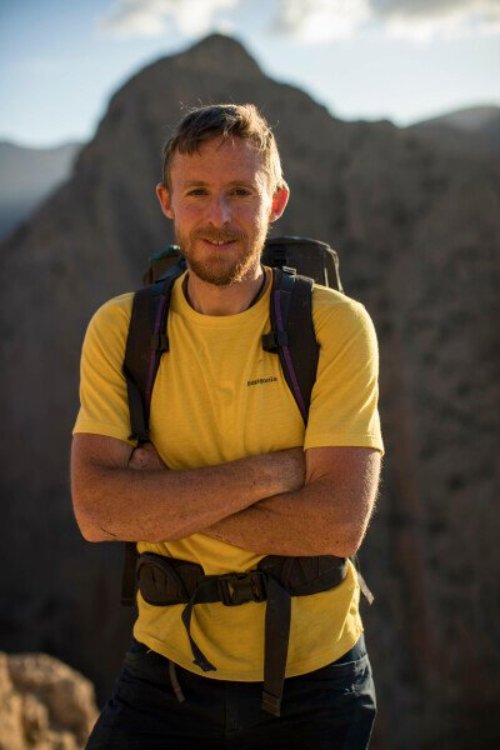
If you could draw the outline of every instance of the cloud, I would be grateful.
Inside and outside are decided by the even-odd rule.
[[[160,36],[169,30],[178,31],[188,36],[202,35],[213,29],[214,26],[227,28],[228,22],[223,20],[220,24],[216,24],[216,17],[219,12],[231,9],[238,5],[239,0],[116,0],[115,4],[107,14],[100,19],[100,26],[105,30],[123,36]]]
[[[272,29],[276,33],[290,35],[304,42],[316,42],[327,41],[331,39],[351,36],[358,27],[370,17],[368,0],[279,0],[278,6]]]
[[[276,33],[290,35],[303,42],[324,42],[338,38],[351,36],[360,29],[375,25],[380,26],[390,35],[408,37],[418,41],[438,36],[463,36],[472,33],[488,34],[500,32],[500,0],[279,0],[272,30]]]
[[[261,34],[267,31],[306,43],[326,43],[336,39],[347,38],[366,29],[384,30],[388,35],[409,38],[415,41],[471,35],[500,33],[500,0],[251,0],[254,13],[261,25]],[[199,36],[215,30],[239,30],[238,12],[246,0],[115,0],[115,4],[100,22],[101,28],[121,36],[160,36],[168,31],[179,32],[186,36]],[[274,15],[270,28],[265,28],[267,16],[259,10],[265,3]]]
[[[436,37],[455,37],[466,36],[472,33],[479,34],[492,34],[500,32],[500,3],[496,0],[411,0],[407,2],[398,2],[398,0],[369,0],[375,18],[384,22],[388,33],[395,36],[408,37],[424,41]]]

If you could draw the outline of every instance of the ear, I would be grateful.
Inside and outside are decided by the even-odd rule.
[[[287,184],[283,183],[281,187],[277,188],[273,196],[270,215],[270,221],[273,222],[280,218],[284,212],[289,199],[290,191]]]
[[[156,187],[156,194],[163,214],[168,218],[172,220],[174,219],[174,213],[171,204],[171,196],[170,192],[167,188],[163,183],[158,183]]]

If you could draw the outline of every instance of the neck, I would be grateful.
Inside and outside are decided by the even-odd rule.
[[[184,292],[187,302],[194,310],[202,314],[216,316],[234,315],[243,312],[257,302],[264,292],[267,284],[267,275],[260,265],[252,277],[227,286],[217,286],[201,280],[194,274],[189,272],[184,283]]]

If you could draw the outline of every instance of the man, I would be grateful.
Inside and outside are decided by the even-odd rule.
[[[139,552],[161,556],[170,571],[174,560],[200,564],[208,577],[254,571],[265,556],[348,558],[356,552],[365,534],[377,491],[382,445],[377,408],[377,348],[373,327],[363,307],[341,294],[316,286],[313,293],[313,319],[321,355],[306,428],[281,371],[277,356],[263,351],[261,337],[269,328],[270,270],[261,267],[260,256],[270,223],[282,216],[290,193],[283,178],[276,143],[267,123],[252,105],[216,105],[191,111],[181,122],[164,149],[164,180],[156,189],[162,211],[171,220],[187,261],[187,272],[174,283],[168,323],[169,353],[162,357],[151,401],[151,444],[138,448],[131,441],[127,396],[122,367],[132,300],[130,293],[110,301],[96,313],[87,332],[82,355],[81,409],[75,426],[72,459],[72,484],[75,514],[84,537],[90,541],[137,540]],[[359,589],[355,568],[348,562],[342,579],[326,590],[292,597],[290,634],[283,696],[266,695],[272,715],[261,708],[265,652],[281,651],[280,634],[268,649],[265,595],[233,607],[234,601],[205,601],[189,608],[178,602],[159,607],[139,592],[134,637],[114,692],[92,734],[87,748],[360,748],[367,747],[375,711],[375,698],[358,609]]]

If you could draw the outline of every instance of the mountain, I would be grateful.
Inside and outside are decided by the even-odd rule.
[[[274,233],[307,235],[329,241],[339,250],[344,289],[367,305],[381,338],[381,408],[387,452],[379,505],[361,555],[363,569],[377,601],[364,615],[381,706],[373,750],[493,747],[499,740],[500,655],[493,628],[498,620],[497,573],[500,563],[498,491],[499,302],[500,272],[500,167],[491,154],[427,137],[417,128],[400,129],[387,122],[341,122],[301,90],[269,79],[239,43],[217,34],[176,55],[160,59],[140,72],[115,94],[93,140],[80,151],[71,178],[44,202],[34,217],[1,244],[4,271],[0,283],[2,341],[0,387],[3,394],[0,486],[4,500],[0,539],[6,561],[0,572],[0,638],[4,651],[42,651],[61,658],[94,680],[102,699],[127,643],[132,613],[119,609],[120,545],[90,545],[82,541],[72,516],[67,471],[71,428],[77,411],[79,353],[84,329],[94,309],[109,296],[137,287],[148,256],[172,239],[170,228],[158,210],[153,190],[161,169],[161,144],[186,105],[220,101],[256,102],[275,128],[292,194],[290,205]]]
[[[462,109],[416,123],[409,128],[410,132],[417,132],[423,137],[439,141],[442,145],[447,141],[449,147],[463,149],[467,147],[477,151],[491,151],[500,152],[500,107],[493,105],[485,105]]]
[[[75,157],[81,147],[80,143],[68,143],[52,148],[39,149],[20,146],[7,141],[0,141],[0,240],[10,233],[21,221],[30,217],[34,209],[56,188],[69,177]]]

